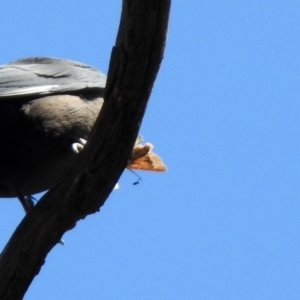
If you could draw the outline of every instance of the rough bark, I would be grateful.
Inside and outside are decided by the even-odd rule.
[[[132,150],[144,113],[149,96],[163,56],[171,0],[124,0],[119,30],[115,45],[112,51],[105,98],[105,102],[92,133],[91,138],[80,155],[78,163],[64,177],[60,185],[49,191],[24,218],[15,231],[0,256],[0,299],[22,299],[32,280],[39,272],[49,252],[67,230],[73,229],[77,221],[84,218],[89,214],[97,212],[106,200],[125,167]]]

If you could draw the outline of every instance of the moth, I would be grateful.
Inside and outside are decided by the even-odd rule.
[[[127,168],[129,169],[133,169],[151,171],[166,171],[167,169],[166,165],[165,165],[160,157],[152,151],[153,147],[153,145],[149,143],[142,145],[142,138],[139,136],[135,145],[133,149],[132,155],[128,163]]]

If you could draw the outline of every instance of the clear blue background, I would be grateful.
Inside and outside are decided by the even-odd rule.
[[[145,140],[153,143],[158,154],[162,156],[170,170],[163,174],[140,172],[144,182],[137,186],[131,185],[137,178],[126,170],[120,181],[120,189],[112,193],[101,211],[79,222],[75,228],[64,236],[66,246],[57,245],[50,253],[40,273],[35,279],[25,297],[30,300],[67,299],[156,299],[213,299],[300,299],[300,77],[300,1],[242,0],[221,1],[178,0],[173,2],[165,57],[151,97],[141,130]],[[118,29],[121,1],[70,1],[20,1],[1,1],[0,14],[0,64],[25,56],[42,55],[73,59],[93,65],[107,73],[110,52]],[[24,215],[17,200],[1,199],[0,204],[0,243],[2,248]]]

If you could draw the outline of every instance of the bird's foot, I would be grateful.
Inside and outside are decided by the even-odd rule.
[[[79,153],[81,152],[85,145],[87,141],[85,139],[79,138],[79,142],[75,143],[72,144],[72,148],[74,152],[78,154]],[[114,188],[115,189],[119,189],[119,184],[117,183]]]
[[[75,143],[72,144],[72,148],[75,153],[80,153],[84,147],[84,145],[85,145],[87,141],[85,139],[79,138],[79,142]]]
[[[20,191],[16,189],[17,198],[18,198],[24,209],[26,214],[32,209],[34,205],[34,201],[36,201],[36,199],[32,196],[27,196],[23,195]]]
[[[31,196],[24,196],[20,191],[16,189],[17,197],[21,203],[24,209],[26,214],[34,207],[34,202],[38,202],[37,201],[34,197],[30,195]],[[63,239],[60,239],[60,241],[58,243],[62,245],[65,245],[65,243]]]

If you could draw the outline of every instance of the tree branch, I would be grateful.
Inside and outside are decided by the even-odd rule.
[[[125,168],[133,147],[145,110],[148,99],[163,56],[170,5],[170,0],[124,0],[119,30],[115,46],[112,51],[105,98],[105,102],[98,118],[90,139],[78,158],[78,162],[64,177],[60,185],[50,190],[24,218],[17,228],[0,256],[0,299],[22,299],[32,280],[39,272],[48,253],[60,239],[64,233],[74,227],[77,221],[84,218],[89,214],[99,211]]]

